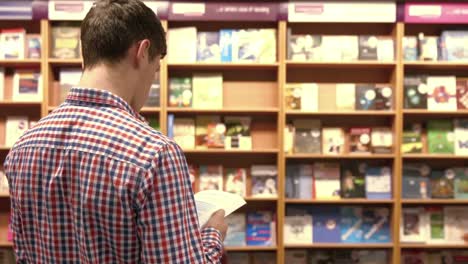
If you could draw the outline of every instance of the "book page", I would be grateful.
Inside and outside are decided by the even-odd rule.
[[[214,212],[221,209],[225,210],[225,217],[229,215],[247,203],[245,201],[241,196],[227,192],[212,190],[197,192],[194,197],[195,199],[199,222],[200,226],[204,226]]]

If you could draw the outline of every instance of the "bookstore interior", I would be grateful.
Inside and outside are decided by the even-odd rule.
[[[195,193],[205,190],[221,190],[242,196],[247,203],[226,218],[229,228],[224,244],[229,263],[348,264],[468,264],[468,212],[468,2],[439,0],[430,3],[406,1],[312,1],[197,2],[144,1],[160,17],[168,37],[168,55],[161,63],[160,77],[152,85],[149,98],[141,113],[153,127],[176,141],[183,149],[190,167],[190,177]],[[0,263],[14,263],[12,235],[9,225],[10,205],[8,183],[1,167],[11,147],[22,133],[61,104],[70,88],[80,80],[81,71],[80,23],[93,1],[31,1],[0,1]]]

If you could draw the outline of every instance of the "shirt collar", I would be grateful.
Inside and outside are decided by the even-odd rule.
[[[125,111],[129,113],[136,118],[146,123],[146,120],[138,113],[124,100],[118,96],[108,91],[88,88],[77,87],[73,87],[68,94],[65,102],[73,105],[90,106],[102,106],[113,107],[118,108]]]

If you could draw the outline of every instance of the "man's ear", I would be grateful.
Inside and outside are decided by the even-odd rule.
[[[149,60],[149,49],[151,44],[149,40],[147,39],[145,39],[137,43],[136,48],[136,52],[135,61],[137,68],[145,59],[147,63]]]

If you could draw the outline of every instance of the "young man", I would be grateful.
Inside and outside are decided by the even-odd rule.
[[[42,120],[16,143],[6,159],[5,168],[10,185],[12,221],[15,253],[19,263],[218,263],[222,254],[222,243],[227,229],[223,211],[217,211],[204,227],[200,229],[190,183],[187,164],[182,151],[174,142],[148,126],[138,113],[147,98],[151,84],[158,73],[160,60],[166,53],[165,33],[159,20],[151,10],[138,0],[104,0],[96,2],[81,24],[81,35],[84,72],[79,85],[71,90],[64,104]]]

